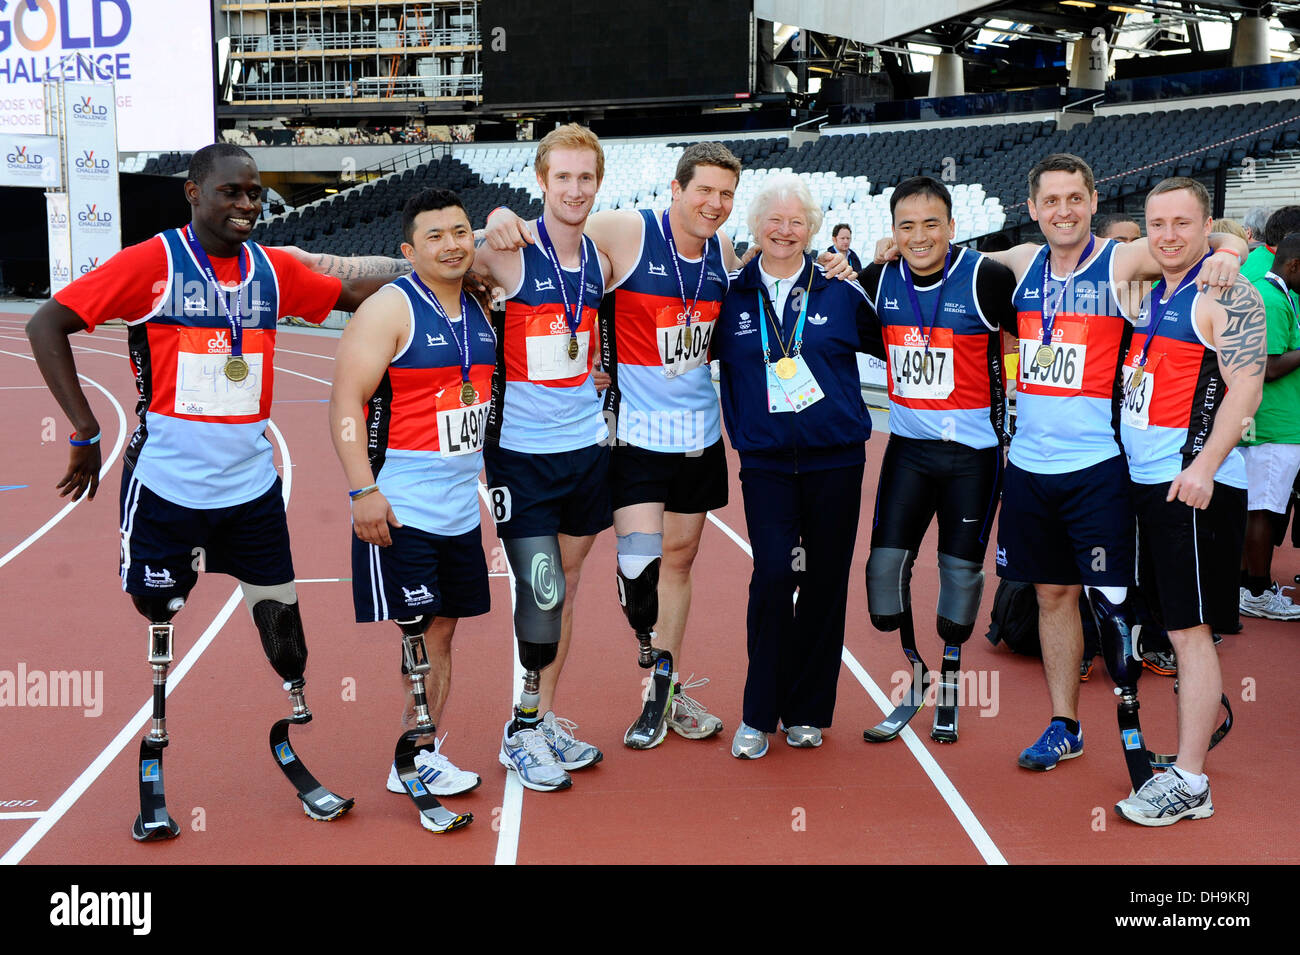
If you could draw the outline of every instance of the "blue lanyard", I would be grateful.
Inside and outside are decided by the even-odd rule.
[[[1146,367],[1149,347],[1167,311],[1169,305],[1178,294],[1194,281],[1204,262],[1210,257],[1211,252],[1197,262],[1188,272],[1168,299],[1162,301],[1155,288],[1152,289],[1150,301],[1150,311],[1153,318],[1152,326],[1148,333],[1138,356],[1135,361],[1137,367]],[[1158,284],[1162,291],[1167,287],[1162,279]]]
[[[586,239],[581,236],[581,262],[577,296],[571,312],[568,299],[564,273],[543,221],[543,217],[539,217],[537,221],[538,231],[542,246],[555,271],[563,303],[564,316],[571,333],[571,340],[576,340],[577,331],[580,325],[583,299],[585,288],[585,275],[588,259]]]
[[[788,351],[783,344],[783,357],[796,357],[801,353],[802,337],[811,292],[812,266],[810,262],[809,271],[809,289],[805,292],[799,317],[791,341],[794,350]],[[763,303],[764,295],[761,288],[757,296],[760,321],[761,343],[765,365],[770,364],[770,351]],[[778,337],[778,343],[781,344],[779,327],[774,316],[771,321]]]
[[[942,275],[938,290],[938,296],[933,317],[927,330],[919,301],[911,273],[905,260],[900,259],[900,270],[904,279],[911,306],[923,335],[925,346],[925,355],[929,354],[930,336],[942,307],[944,290],[952,259],[952,247],[950,242],[945,256]]]
[[[187,225],[183,234],[186,242],[214,290],[231,329],[231,357],[242,357],[242,320],[241,307],[243,286],[247,279],[249,267],[246,256],[251,256],[242,244],[237,256],[240,278],[240,287],[233,292],[234,309],[232,314],[228,296],[218,281],[207,253],[198,242],[191,225]]]
[[[702,249],[700,263],[700,274],[693,300],[688,307],[686,302],[684,284],[681,273],[676,247],[672,235],[669,214],[669,210],[665,210],[662,217],[662,226],[663,232],[675,270],[680,294],[686,318],[686,328],[690,329],[690,324],[699,298],[706,269],[708,248],[708,241],[706,240]]]
[[[1051,250],[1049,245],[1046,250],[1040,289],[1042,322],[1042,345],[1050,344],[1052,329],[1056,316],[1064,302],[1074,278],[1080,267],[1092,253],[1095,243],[1095,237],[1090,233],[1086,247],[1074,267],[1064,281],[1059,295],[1049,310],[1048,303],[1048,285],[1050,277]]]
[[[468,307],[463,289],[460,294],[461,315],[463,330],[463,338],[459,341],[455,334],[453,325],[446,311],[434,293],[425,285],[416,272],[412,271],[409,276],[437,313],[445,322],[461,356],[461,374],[463,383],[468,383],[471,364],[470,357],[470,340]]]

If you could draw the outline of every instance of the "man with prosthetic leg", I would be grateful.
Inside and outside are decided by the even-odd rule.
[[[931,738],[952,743],[958,739],[957,702],[961,647],[973,631],[983,587],[983,562],[1000,493],[1006,405],[999,344],[1002,330],[1015,331],[1015,314],[1010,300],[1015,278],[1008,268],[980,254],[951,244],[955,229],[948,189],[935,179],[920,177],[900,183],[891,199],[899,261],[869,267],[860,280],[881,321],[887,356],[891,435],[882,466],[867,571],[868,604],[873,625],[883,632],[901,631],[902,648],[914,672],[913,682],[897,709],[863,736],[870,742],[893,740],[924,702],[929,674],[916,648],[909,585],[916,553],[931,521],[937,516],[939,527],[937,632],[944,645]]]
[[[120,576],[137,609],[148,621],[148,658],[154,680],[154,719],[141,751],[141,813],[134,832],[138,839],[166,838],[178,832],[166,814],[161,756],[168,739],[163,701],[172,640],[172,622],[203,570],[234,576],[239,582],[268,659],[288,686],[293,714],[272,729],[272,751],[312,818],[336,819],[353,805],[318,784],[288,742],[287,726],[312,718],[302,695],[306,649],[297,601],[281,485],[265,433],[270,415],[276,319],[291,313],[317,324],[335,307],[351,310],[392,274],[347,282],[315,274],[287,253],[246,242],[260,212],[262,188],[255,164],[241,148],[221,143],[196,152],[184,190],[192,209],[191,225],[130,247],[67,287],[37,311],[27,327],[35,358],[56,399],[77,429],[61,493],[95,497],[100,467],[99,428],[78,381],[69,336],[121,317],[128,325],[128,348],[139,394],[140,423],[126,452],[121,498]]]
[[[1210,257],[1208,242],[1212,219],[1209,194],[1197,180],[1173,177],[1156,185],[1146,198],[1147,241],[1164,274],[1143,301],[1135,336],[1124,365],[1125,389],[1121,426],[1138,526],[1138,583],[1162,627],[1166,629],[1178,660],[1178,755],[1158,758],[1146,752],[1137,723],[1136,680],[1141,670],[1132,653],[1116,661],[1121,673],[1113,672],[1121,695],[1120,720],[1134,793],[1116,805],[1118,814],[1143,826],[1166,826],[1185,818],[1203,819],[1215,812],[1204,767],[1207,752],[1227,733],[1232,715],[1215,731],[1218,706],[1228,707],[1212,632],[1236,618],[1237,571],[1245,534],[1247,472],[1244,458],[1235,446],[1260,404],[1267,357],[1264,306],[1254,287],[1242,276],[1217,299],[1199,292],[1193,282]],[[1169,767],[1152,777],[1150,763]]]
[[[436,798],[465,793],[479,786],[479,777],[453,765],[433,738],[450,690],[452,639],[459,619],[489,612],[488,573],[482,550],[478,482],[495,359],[495,336],[483,308],[462,290],[462,281],[473,260],[473,236],[468,217],[456,193],[435,188],[412,197],[403,209],[403,251],[414,271],[369,298],[346,328],[339,344],[330,408],[332,439],[351,489],[353,594],[357,622],[392,620],[402,632],[402,676],[413,705],[415,724],[398,738],[387,790],[411,796],[425,829],[441,833],[468,825],[473,816],[449,812]]]

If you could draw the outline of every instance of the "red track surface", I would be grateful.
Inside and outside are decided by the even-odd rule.
[[[869,747],[860,736],[882,713],[847,666],[842,671],[836,722],[820,750],[791,750],[776,738],[766,759],[745,763],[729,757],[730,736],[740,719],[749,559],[715,523],[705,525],[683,668],[713,679],[698,695],[727,725],[710,741],[686,741],[671,733],[663,746],[645,754],[624,749],[621,734],[640,707],[635,642],[615,601],[613,535],[597,540],[578,599],[575,641],[560,691],[560,711],[607,754],[601,765],[577,774],[570,792],[525,795],[516,817],[496,753],[516,689],[508,578],[493,578],[493,614],[462,622],[456,638],[454,685],[444,718],[449,756],[484,777],[480,789],[446,803],[477,818],[467,830],[437,837],[421,829],[409,800],[384,790],[402,703],[396,627],[353,624],[349,583],[332,581],[350,576],[345,483],[328,441],[325,409],[335,338],[281,331],[273,420],[284,434],[293,467],[289,517],[310,655],[307,696],[317,719],[294,733],[295,747],[326,786],[358,800],[352,814],[329,825],[308,821],[268,752],[266,732],[289,708],[241,601],[168,700],[167,802],[184,833],[169,843],[138,845],[127,834],[137,808],[135,760],[143,723],[125,734],[126,743],[69,807],[56,804],[150,698],[144,622],[121,593],[116,573],[118,458],[93,502],[84,502],[0,569],[8,618],[0,671],[101,670],[102,714],[55,706],[0,708],[0,855],[41,822],[2,814],[43,813],[52,826],[20,855],[28,863],[490,863],[499,857],[527,863],[981,863],[1190,863],[1297,862],[1290,794],[1296,790],[1297,697],[1286,670],[1295,657],[1295,625],[1253,619],[1221,648],[1226,690],[1233,698],[1238,726],[1209,760],[1217,812],[1212,820],[1147,831],[1115,817],[1112,805],[1127,793],[1109,682],[1100,666],[1081,692],[1087,755],[1042,776],[1017,769],[1015,755],[1038,736],[1049,715],[1039,662],[993,650],[982,637],[995,581],[990,554],[983,615],[962,661],[988,693],[962,707],[960,743],[944,747],[929,741],[929,709],[912,721],[922,744],[987,834],[984,856],[904,741]],[[68,425],[40,380],[21,330],[25,315],[0,312],[0,385],[5,407],[0,437],[10,450],[0,490],[0,556],[34,532],[63,505],[52,489],[65,468]],[[846,649],[888,694],[904,661],[895,641],[869,627],[862,584],[876,472],[884,440],[870,441],[863,519],[853,571]],[[117,396],[132,429],[134,396],[120,327],[76,337],[78,369]],[[190,650],[233,592],[232,580],[205,576],[177,621],[177,662]],[[1142,682],[1143,728],[1157,750],[1176,746],[1172,682],[1149,674]],[[921,552],[913,585],[919,621],[938,591],[932,539]],[[115,411],[102,393],[87,389],[104,431],[105,458],[119,435]],[[731,505],[714,515],[743,538],[745,527],[733,455]],[[1300,561],[1288,545],[1275,557],[1275,577],[1289,581]],[[923,625],[919,649],[937,665],[939,641]],[[46,417],[54,421],[54,441],[41,441]],[[485,547],[497,546],[485,513]],[[1253,684],[1253,701],[1243,701],[1243,681]]]

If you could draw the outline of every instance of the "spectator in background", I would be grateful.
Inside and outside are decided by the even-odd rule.
[[[1213,220],[1212,227],[1213,232],[1225,233],[1234,235],[1245,240],[1249,239],[1247,233],[1243,226],[1236,220],[1225,218]]]
[[[1242,219],[1242,223],[1247,233],[1247,240],[1249,248],[1252,252],[1263,243],[1263,237],[1267,221],[1272,210],[1263,206],[1257,206],[1250,209]]]
[[[1257,285],[1270,270],[1274,271],[1274,257],[1279,244],[1285,236],[1295,232],[1300,232],[1300,205],[1289,205],[1278,208],[1268,218],[1265,224],[1263,234],[1263,243],[1251,252],[1241,270],[1241,274]]]
[[[848,261],[851,269],[855,272],[862,272],[862,264],[856,253],[851,250],[852,228],[846,223],[836,224],[833,230],[833,244],[827,251],[833,253],[838,252],[844,254]]]
[[[1300,610],[1272,580],[1271,558],[1279,530],[1275,525],[1285,526],[1287,506],[1296,476],[1300,471],[1300,318],[1296,292],[1300,287],[1300,230],[1277,240],[1276,257],[1268,271],[1253,283],[1264,302],[1267,331],[1267,360],[1262,402],[1243,440],[1248,486],[1248,513],[1239,609],[1246,616],[1291,620],[1300,618]],[[1270,227],[1281,212],[1292,208],[1300,218],[1300,206],[1284,208],[1269,218]]]
[[[1012,246],[1012,242],[1009,236],[1005,233],[995,233],[985,237],[980,242],[978,246],[978,251],[984,253],[999,252],[1009,250]]]
[[[1125,213],[1099,214],[1093,218],[1093,232],[1100,239],[1110,238],[1125,243],[1137,241],[1142,238],[1142,231],[1139,222],[1132,216]]]

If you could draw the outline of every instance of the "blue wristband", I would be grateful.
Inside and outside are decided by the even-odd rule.
[[[101,434],[97,434],[92,438],[84,440],[77,440],[75,430],[69,438],[69,444],[74,447],[86,447],[91,446],[100,442]]]
[[[350,490],[348,493],[350,499],[356,499],[378,490],[378,484],[373,484],[369,486],[355,490]]]

